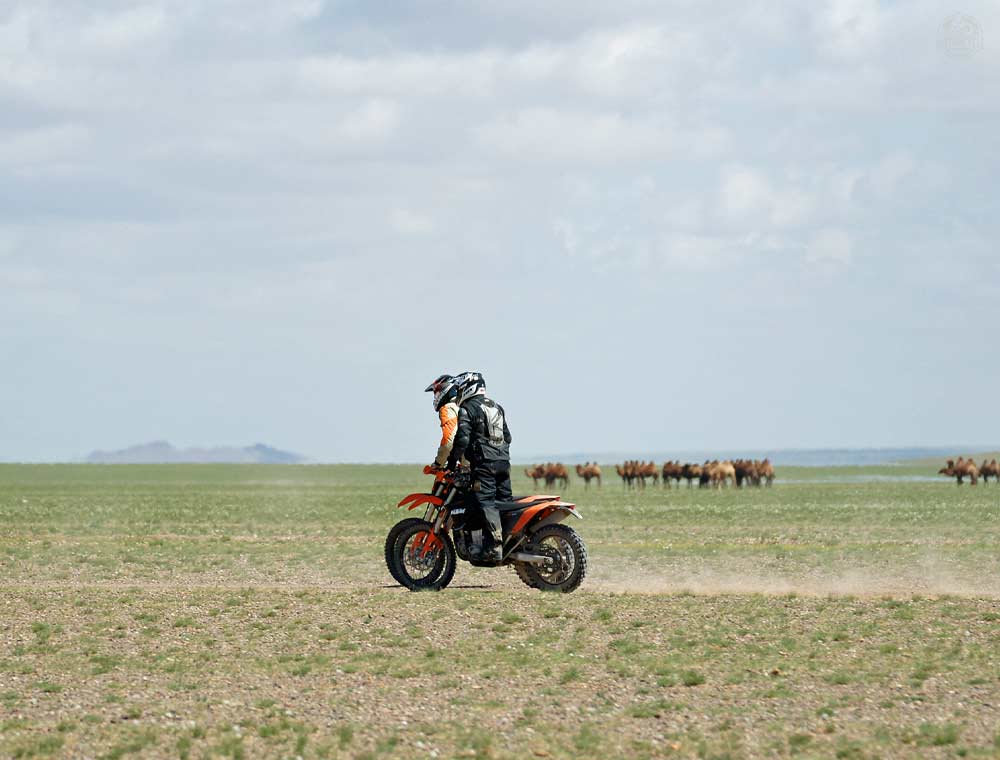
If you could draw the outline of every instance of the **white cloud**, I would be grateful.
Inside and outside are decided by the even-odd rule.
[[[534,161],[571,163],[575,165],[600,165],[662,159],[679,155],[706,157],[723,151],[728,143],[728,134],[721,128],[710,124],[699,130],[683,130],[662,117],[627,116],[613,111],[587,111],[540,107],[523,109],[475,128],[478,145],[507,157],[518,157]]]
[[[844,230],[836,228],[827,228],[819,231],[813,236],[806,248],[806,262],[810,267],[825,271],[835,271],[846,267],[852,263],[854,245],[851,235]]]
[[[435,230],[435,225],[432,219],[420,213],[407,209],[397,208],[392,211],[389,217],[389,221],[393,228],[404,235],[417,236],[429,234]]]
[[[667,26],[635,24],[591,31],[571,40],[535,42],[524,46],[492,46],[473,51],[447,52],[396,52],[380,56],[347,55],[342,53],[308,56],[297,63],[296,81],[308,91],[349,94],[366,93],[452,98],[457,95],[477,99],[505,95],[530,97],[540,86],[565,98],[573,94],[625,102],[641,95],[662,100],[671,90],[688,85],[685,77],[691,70],[714,68],[719,52],[702,50],[701,35]]]
[[[395,131],[400,121],[400,110],[396,103],[382,99],[374,99],[366,102],[346,115],[337,127],[336,132],[344,138],[357,141],[385,139]]]
[[[725,172],[722,179],[721,198],[724,212],[732,218],[744,218],[766,213],[772,201],[772,191],[769,180],[761,173],[749,167],[737,166],[729,169]]]
[[[896,152],[886,156],[875,165],[869,175],[872,186],[877,195],[882,198],[892,198],[902,187],[902,182],[916,170],[916,163],[910,155],[904,152]]]
[[[509,157],[517,156],[533,160],[578,161],[597,164],[625,160],[664,157],[676,149],[676,138],[665,125],[652,122],[628,119],[616,113],[598,113],[574,111],[560,111],[549,108],[533,108],[519,111],[510,117],[480,127],[477,131],[478,140],[486,148],[497,151]]]
[[[79,124],[60,124],[25,130],[8,131],[0,130],[0,166],[15,167],[28,170],[77,158],[88,145],[90,130]]]
[[[77,43],[99,55],[131,53],[137,48],[148,46],[162,36],[168,28],[166,10],[160,5],[141,5],[120,11],[106,14],[102,13],[83,25],[78,34]]]
[[[470,54],[407,54],[375,58],[359,58],[338,54],[305,58],[297,64],[298,81],[307,91],[348,94],[369,93],[416,96],[449,96],[482,97],[490,94],[502,65],[498,55],[491,50]]]
[[[799,184],[788,179],[783,186],[778,186],[762,171],[746,166],[734,166],[726,169],[722,175],[720,193],[721,207],[724,217],[731,222],[754,229],[781,228],[801,226],[809,221],[815,207],[815,201],[811,193]]]
[[[882,40],[888,25],[887,14],[876,0],[828,0],[815,16],[817,33],[822,49],[829,54],[839,58],[855,59],[870,55],[872,51]]]

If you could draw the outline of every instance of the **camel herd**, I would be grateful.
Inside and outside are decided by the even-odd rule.
[[[690,489],[696,481],[699,486],[720,488],[732,485],[736,487],[772,485],[775,478],[775,469],[768,458],[761,460],[740,459],[706,461],[700,464],[669,461],[659,467],[652,461],[629,460],[614,467],[626,488],[645,488],[648,482],[670,488],[671,478],[679,488],[680,480],[685,480]],[[1000,485],[1000,465],[995,458],[978,466],[971,457],[960,457],[956,460],[949,459],[939,473],[956,479],[959,486],[968,478],[971,485],[976,485],[981,477],[987,484],[991,476]],[[548,488],[556,484],[564,488],[569,486],[569,471],[565,465],[557,462],[532,465],[524,473],[533,480],[535,487],[542,480]],[[597,462],[574,466],[577,476],[583,479],[587,488],[594,479],[600,488],[602,471]]]
[[[669,489],[672,478],[679,488],[680,480],[685,479],[689,488],[696,481],[700,487],[713,487],[720,488],[731,484],[739,489],[745,485],[759,486],[763,485],[772,486],[775,476],[775,471],[768,458],[762,460],[752,460],[742,459],[721,461],[717,460],[707,461],[701,464],[689,463],[682,464],[678,461],[668,461],[659,469],[653,461],[647,462],[632,460],[616,466],[616,471],[626,487],[636,487],[645,488],[647,479],[651,480],[655,486],[662,480],[663,486]]]
[[[536,488],[539,480],[543,480],[547,487],[557,483],[563,487],[567,487],[569,482],[569,474],[567,468],[561,463],[546,463],[529,466],[525,471],[526,476],[532,479]],[[601,486],[601,467],[596,463],[587,462],[583,465],[576,464],[576,475],[584,480],[586,487],[589,488],[591,480],[597,479],[597,486]]]
[[[686,480],[689,488],[697,481],[699,487],[724,487],[730,484],[738,488],[748,485],[757,486],[774,484],[775,470],[766,457],[763,461],[742,459],[719,461],[706,461],[702,464],[687,463],[682,465],[679,461],[666,462],[660,468],[652,461],[630,460],[615,466],[616,471],[626,487],[645,488],[650,479],[655,486],[662,481],[664,488],[670,488],[672,478],[679,487],[681,479]],[[536,489],[540,480],[548,487],[556,485],[565,488],[569,483],[569,471],[565,465],[557,462],[532,465],[525,469],[525,475],[532,480]],[[577,476],[584,480],[586,488],[594,480],[601,486],[602,471],[596,461],[574,466]]]
[[[994,457],[989,463],[984,459],[981,465],[977,467],[972,457],[964,458],[960,456],[957,460],[948,459],[945,468],[940,469],[938,473],[951,477],[955,477],[958,485],[963,483],[964,478],[968,477],[971,485],[975,486],[981,476],[986,484],[991,476],[1000,484],[1000,465]]]
[[[525,474],[533,480],[536,488],[539,480],[543,480],[546,486],[551,486],[557,483],[564,488],[568,486],[569,481],[569,477],[567,469],[562,463],[544,463],[546,464],[533,465],[525,470]]]

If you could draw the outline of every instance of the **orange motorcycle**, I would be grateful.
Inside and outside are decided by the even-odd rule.
[[[531,588],[569,593],[577,588],[585,577],[588,562],[586,546],[576,531],[561,523],[571,515],[583,519],[575,505],[561,500],[560,496],[538,495],[519,497],[510,502],[496,502],[503,530],[502,558],[498,563],[470,559],[476,532],[484,527],[481,511],[468,490],[469,472],[464,468],[454,471],[425,467],[423,473],[436,476],[434,486],[430,493],[413,493],[401,500],[397,506],[412,510],[424,507],[424,516],[403,519],[390,530],[385,542],[385,561],[391,575],[400,584],[413,591],[443,589],[452,581],[458,558],[480,567],[512,566],[520,579]]]

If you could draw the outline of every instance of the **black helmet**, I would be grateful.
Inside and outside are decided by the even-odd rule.
[[[435,411],[439,411],[441,407],[450,401],[456,400],[459,392],[459,388],[458,379],[448,374],[442,374],[431,383],[424,391],[434,393],[432,401]]]
[[[481,373],[472,371],[468,371],[461,374],[456,378],[458,386],[458,403],[461,404],[470,398],[478,394],[484,393],[486,385],[483,377]]]

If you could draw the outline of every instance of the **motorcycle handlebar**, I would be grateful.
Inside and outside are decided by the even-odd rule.
[[[441,474],[448,475],[456,475],[460,470],[467,469],[460,465],[455,469],[449,469],[446,467],[438,467],[434,465],[425,465],[423,468],[423,473],[429,475],[437,475]]]

